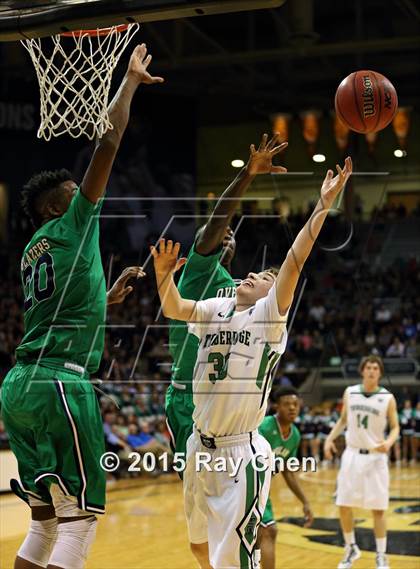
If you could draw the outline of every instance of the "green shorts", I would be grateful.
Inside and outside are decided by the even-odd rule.
[[[272,503],[270,498],[268,498],[265,510],[262,518],[261,525],[263,527],[267,527],[276,523],[273,510]]]
[[[11,448],[17,458],[20,481],[11,481],[11,488],[20,497],[29,503],[30,496],[48,503],[52,502],[49,490],[51,483],[57,483],[65,494],[77,497],[79,509],[96,513],[105,513],[105,473],[100,464],[100,457],[105,452],[103,426],[96,396],[88,376],[60,367],[55,368],[18,363],[7,375],[2,386],[2,415],[10,440]]]
[[[170,384],[166,394],[165,410],[166,414],[167,422],[171,437],[171,446],[174,453],[182,453],[185,458],[187,440],[192,433],[193,427],[193,421],[192,417],[194,409],[193,398],[193,394],[189,391],[184,391],[176,388]]]

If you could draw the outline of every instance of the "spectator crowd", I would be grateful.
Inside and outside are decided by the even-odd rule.
[[[361,219],[353,223],[351,243],[345,244],[348,222],[340,217],[330,219],[300,281],[305,290],[300,300],[299,294],[291,313],[292,321],[287,348],[275,381],[279,384],[291,381],[287,378],[296,370],[336,364],[347,358],[358,358],[369,353],[395,358],[405,357],[419,360],[420,302],[420,264],[415,258],[396,259],[388,266],[382,267],[373,261],[381,248],[381,239],[394,219],[399,219],[403,212],[376,212],[379,221],[374,233],[376,240],[366,238],[366,223]],[[165,391],[170,380],[171,361],[168,350],[168,330],[166,322],[159,316],[159,305],[151,263],[146,268],[148,275],[134,285],[134,291],[123,304],[111,306],[108,312],[104,357],[95,379],[104,422],[104,432],[108,448],[126,457],[134,449],[140,452],[150,451],[157,456],[164,451],[170,453],[170,437],[164,418]],[[241,223],[237,220],[237,251],[231,273],[236,279],[251,270],[259,270],[264,258],[266,266],[280,263],[306,216],[302,212],[280,216],[282,204],[274,200],[270,216],[251,216]],[[23,334],[23,300],[18,271],[20,253],[12,254],[5,246],[0,252],[4,277],[0,283],[0,383],[14,363],[14,351]],[[107,278],[112,269],[112,281],[126,265],[138,264],[138,258],[146,258],[148,242],[144,243],[144,255],[132,251],[121,254],[104,231],[104,265]],[[317,456],[317,449],[305,438],[310,410],[304,412],[301,419],[303,442],[302,453],[309,451]],[[322,420],[311,421],[322,426],[314,439],[321,441],[334,419],[332,406]],[[7,446],[7,437],[0,423],[0,445]],[[343,243],[339,247],[331,248],[331,239],[338,235]]]

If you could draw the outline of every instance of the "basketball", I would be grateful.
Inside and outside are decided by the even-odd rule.
[[[339,85],[335,96],[335,107],[338,117],[352,130],[359,133],[368,133],[377,132],[388,126],[394,117],[398,106],[398,98],[395,88],[387,78],[378,72],[369,70],[359,70],[348,75]]]

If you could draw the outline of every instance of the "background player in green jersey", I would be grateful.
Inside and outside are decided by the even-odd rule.
[[[2,414],[10,439],[10,445],[18,460],[20,481],[12,481],[12,489],[31,505],[32,517],[30,529],[17,555],[14,569],[58,568],[81,569],[95,536],[97,520],[94,514],[104,512],[105,496],[105,474],[99,462],[104,450],[104,435],[98,404],[88,375],[98,368],[103,351],[105,315],[107,297],[99,247],[99,218],[101,202],[118,148],[128,122],[131,101],[140,83],[152,84],[163,80],[158,77],[152,77],[147,70],[151,58],[143,44],[134,49],[121,85],[108,111],[112,127],[99,141],[79,189],[67,171],[43,172],[33,177],[25,188],[23,204],[36,229],[23,254],[21,265],[25,316],[25,335],[16,352],[17,363],[4,380],[2,391]],[[109,302],[121,302],[131,289],[125,283],[130,276],[143,274],[139,267],[125,272],[110,292]]]
[[[177,287],[182,297],[197,301],[209,298],[235,296],[235,284],[228,270],[235,251],[235,239],[229,225],[242,197],[257,174],[281,173],[287,170],[280,166],[273,166],[271,158],[286,148],[287,143],[280,144],[274,154],[269,152],[275,147],[277,136],[273,137],[267,144],[268,137],[265,133],[259,149],[251,153],[248,163],[221,196],[211,216],[205,225],[198,230],[195,242],[190,250]],[[171,384],[167,392],[166,403],[167,421],[171,434],[174,451],[185,454],[186,442],[192,431],[192,378],[197,355],[198,339],[189,333],[185,322],[170,320],[169,345],[173,361]]]
[[[272,399],[276,407],[276,414],[265,417],[259,428],[259,432],[266,438],[276,456],[282,457],[284,461],[291,457],[297,457],[301,437],[298,428],[293,424],[299,413],[299,394],[293,387],[281,387],[273,394]],[[259,531],[259,542],[261,550],[262,569],[275,569],[275,545],[277,530],[271,499],[269,497]],[[313,515],[308,501],[300,485],[295,472],[284,470],[282,473],[289,488],[302,503],[305,520],[305,528],[313,523]]]
[[[280,144],[274,153],[270,153],[277,141],[277,134],[267,144],[268,136],[264,134],[258,151],[251,145],[251,153],[248,163],[221,196],[209,220],[198,232],[194,243],[190,250],[177,287],[182,297],[196,301],[217,297],[235,297],[235,284],[228,270],[235,251],[235,239],[229,225],[242,197],[257,174],[280,173],[286,172],[286,168],[272,165],[272,158],[287,147],[287,143]],[[167,422],[171,437],[173,451],[185,457],[187,441],[192,432],[193,426],[192,414],[194,410],[192,390],[193,371],[196,361],[198,345],[198,337],[188,333],[187,323],[175,320],[170,320],[169,345],[173,362],[171,382],[166,395],[166,410]],[[191,549],[203,568],[208,565],[208,551],[199,544],[191,544]]]

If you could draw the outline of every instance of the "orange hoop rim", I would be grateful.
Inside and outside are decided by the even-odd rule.
[[[110,34],[115,31],[117,33],[121,33],[127,30],[130,24],[119,24],[121,25],[112,26],[104,28],[91,29],[85,30],[79,30],[64,32],[61,33],[60,36],[69,37],[78,37],[86,35],[93,37],[99,37],[106,36]]]

